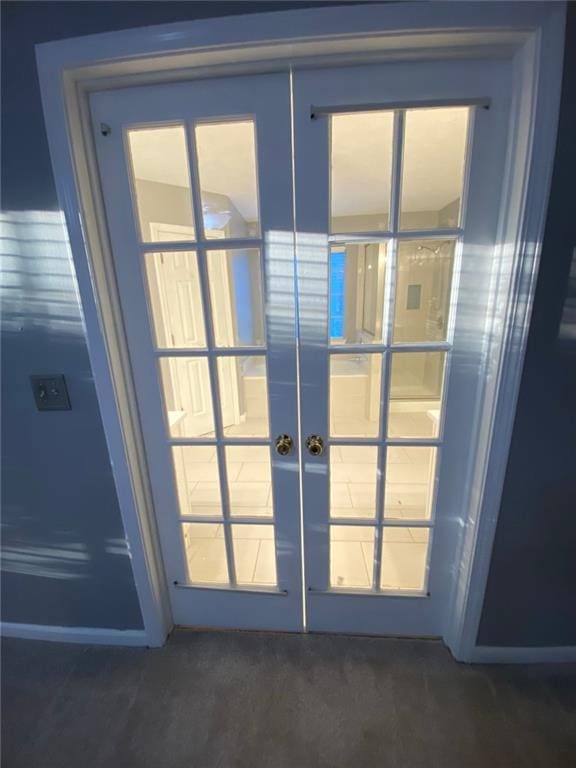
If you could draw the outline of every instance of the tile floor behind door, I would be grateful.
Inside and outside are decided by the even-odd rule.
[[[331,448],[330,460],[331,478],[331,506],[333,518],[375,518],[376,450],[372,448],[339,446]],[[255,515],[262,518],[263,523],[271,522],[273,500],[268,449],[234,447],[227,457],[229,493],[233,514]],[[395,448],[388,456],[386,513],[398,518],[423,518],[427,513],[425,501],[430,480],[430,458],[425,449],[420,455],[403,448]],[[428,531],[423,529],[407,526],[386,529],[382,557],[382,585],[390,589],[416,589],[420,583],[428,545]],[[374,544],[374,528],[340,525],[331,528],[332,586],[367,588],[371,587]],[[235,525],[233,529],[234,552],[237,573],[242,575],[241,583],[270,585],[276,583],[273,530],[271,525]],[[187,556],[191,575],[201,581],[227,581],[224,553],[224,532],[222,524],[213,523],[194,528],[194,538],[189,530],[185,531]],[[216,452],[214,448],[205,461],[192,462],[187,469],[188,493],[191,510],[218,504],[219,493]]]

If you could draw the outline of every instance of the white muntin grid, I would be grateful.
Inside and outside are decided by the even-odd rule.
[[[383,528],[396,527],[426,528],[430,530],[427,558],[429,562],[435,518],[435,499],[440,468],[445,402],[450,367],[464,228],[465,205],[474,110],[469,108],[468,133],[460,211],[460,226],[455,228],[400,230],[400,210],[405,112],[409,105],[405,108],[394,110],[393,154],[391,179],[390,226],[387,231],[366,231],[329,235],[329,245],[349,243],[387,243],[387,254],[384,287],[384,308],[382,322],[382,343],[369,344],[328,345],[329,355],[347,354],[379,354],[382,358],[380,396],[380,432],[375,438],[329,437],[329,446],[377,446],[376,491],[376,519],[338,517],[330,520],[330,525],[374,527],[375,532],[372,588],[361,593],[424,595],[428,586],[421,593],[383,590],[380,585]],[[217,523],[223,526],[229,584],[192,584],[198,588],[239,589],[250,591],[278,591],[277,587],[253,587],[237,584],[231,525],[251,524],[275,526],[273,502],[273,517],[230,515],[230,509],[225,446],[267,446],[271,451],[271,437],[230,437],[224,435],[217,367],[219,357],[263,356],[267,361],[268,345],[256,346],[216,347],[207,262],[211,250],[257,249],[260,257],[261,277],[266,286],[266,268],[263,237],[206,238],[204,231],[194,124],[185,126],[195,240],[140,243],[141,254],[174,251],[194,251],[197,259],[206,336],[206,348],[154,348],[157,358],[199,357],[206,359],[208,363],[215,436],[194,438],[167,437],[167,446],[212,446],[216,447],[222,515],[179,515],[180,523]],[[449,316],[446,339],[442,342],[394,343],[392,339],[395,297],[398,242],[430,239],[455,241]],[[434,438],[389,438],[387,432],[391,355],[403,352],[444,352],[445,358],[438,436]],[[427,446],[436,448],[434,483],[431,493],[431,514],[428,520],[384,518],[386,457],[387,446]],[[332,587],[332,591],[356,593],[356,589]],[[260,233],[265,230],[259,211]],[[230,122],[249,119],[235,116]],[[463,102],[449,106],[466,106]],[[433,106],[416,105],[425,109]],[[330,401],[328,388],[327,407]]]
[[[330,517],[328,526],[362,526],[374,529],[374,556],[371,588],[359,588],[330,586],[329,592],[399,596],[427,597],[430,560],[436,516],[436,498],[440,470],[447,391],[452,355],[455,319],[461,265],[465,215],[465,203],[467,195],[475,107],[488,108],[489,102],[482,100],[478,103],[455,102],[451,104],[403,104],[394,109],[394,118],[389,229],[384,231],[367,231],[330,234],[329,245],[384,243],[386,247],[386,259],[381,343],[357,344],[327,344],[328,410],[330,406],[329,360],[331,355],[348,354],[377,354],[381,356],[379,419],[379,434],[375,437],[329,437],[327,446],[372,446],[377,447],[376,486],[376,518]],[[407,109],[449,107],[469,107],[459,217],[459,226],[452,228],[400,229],[400,217],[405,117]],[[452,279],[445,341],[417,342],[393,342],[398,250],[400,241],[446,240],[454,242]],[[432,438],[388,437],[388,413],[392,354],[431,352],[444,353],[440,414],[437,437]],[[428,519],[385,518],[386,453],[389,446],[415,447],[431,447],[435,449],[434,470],[428,501],[430,514]],[[423,528],[429,530],[427,549],[424,586],[422,590],[383,589],[380,585],[384,528]],[[331,154],[331,114],[366,111],[361,108],[350,110],[344,107],[314,109],[313,120],[323,114],[328,117],[329,149]],[[375,105],[370,111],[394,108]],[[330,510],[330,483],[328,493]]]
[[[197,262],[206,341],[206,348],[158,348],[155,341],[150,301],[147,297],[150,330],[155,354],[159,363],[162,359],[179,358],[199,358],[207,360],[214,425],[214,437],[174,437],[170,435],[165,406],[164,416],[167,447],[206,446],[214,447],[217,453],[218,481],[221,503],[221,514],[207,515],[190,515],[180,510],[178,519],[181,526],[188,524],[217,524],[223,526],[228,582],[220,583],[192,582],[186,575],[186,581],[176,586],[221,590],[238,590],[250,592],[285,592],[276,586],[237,584],[232,526],[254,524],[275,528],[275,506],[273,498],[271,517],[231,514],[225,451],[227,446],[258,446],[271,448],[271,435],[256,437],[233,437],[224,435],[220,397],[218,359],[227,357],[260,356],[265,358],[267,382],[267,343],[257,346],[236,346],[218,347],[216,343],[209,278],[208,261],[211,251],[220,251],[256,249],[259,254],[261,280],[266,284],[266,267],[263,237],[237,237],[211,238],[206,236],[202,211],[195,130],[196,123],[184,124],[194,227],[194,239],[163,242],[140,242],[142,269],[146,254],[164,252],[194,252]],[[227,120],[217,120],[209,122],[244,122],[252,119],[256,130],[254,117],[236,116]],[[263,231],[259,204],[257,200],[258,220]],[[172,462],[172,481],[176,488],[176,476]],[[185,563],[184,540],[181,529],[181,544]],[[133,208],[138,209],[133,191]],[[267,387],[266,395],[269,408],[269,392]]]

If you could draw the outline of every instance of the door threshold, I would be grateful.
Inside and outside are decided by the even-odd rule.
[[[441,636],[427,635],[395,635],[391,634],[379,635],[357,632],[339,632],[303,629],[287,630],[261,629],[257,628],[251,629],[230,627],[226,628],[210,626],[200,626],[196,627],[184,625],[175,625],[168,636],[168,640],[172,638],[176,632],[192,634],[206,633],[221,634],[246,634],[250,635],[263,634],[299,636],[327,636],[379,640],[420,641],[437,643],[442,641]]]

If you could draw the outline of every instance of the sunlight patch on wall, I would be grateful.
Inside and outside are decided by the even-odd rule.
[[[108,554],[131,557],[131,554],[128,541],[122,538],[111,538],[106,541],[105,552]]]
[[[85,579],[88,575],[87,571],[91,557],[84,544],[65,542],[48,545],[38,545],[21,542],[15,542],[2,547],[2,571],[8,573],[14,573],[50,579],[65,580],[74,580]]]
[[[565,298],[559,330],[559,338],[561,342],[573,345],[576,343],[576,249],[574,247]]]
[[[68,237],[63,213],[59,211],[9,211],[0,213],[0,293],[2,304],[2,328],[3,332],[43,331],[54,335],[85,336],[83,319]]]

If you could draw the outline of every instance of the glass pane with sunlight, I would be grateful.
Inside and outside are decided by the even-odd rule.
[[[389,227],[389,219],[393,134],[393,112],[383,112],[333,114],[330,119],[331,131],[331,171],[330,192],[331,208],[330,231],[334,233],[386,231]]]
[[[189,167],[184,126],[175,126],[135,129],[127,131],[128,148],[132,173],[132,184],[141,238],[144,242],[186,241],[196,239],[193,219]]]
[[[432,516],[432,505],[435,482],[436,458],[437,448],[424,446],[388,446],[386,450],[386,459],[384,513],[385,518],[397,519],[430,520]]]
[[[378,448],[374,446],[353,446],[339,445],[330,447],[330,514],[332,518],[363,518],[376,519],[377,470]]]
[[[416,240],[400,242],[398,248],[393,334],[393,343],[410,342],[446,342],[448,329],[454,259],[455,241]]]
[[[226,356],[218,358],[218,373],[223,434],[230,437],[269,437],[268,390],[266,356]]]
[[[172,451],[173,462],[178,495],[180,512],[182,516],[222,517],[222,511],[217,454],[215,446],[173,446]]]
[[[330,525],[330,587],[372,588],[373,572],[375,529],[371,526],[356,526]]]
[[[195,131],[204,233],[206,239],[259,237],[260,231],[256,153],[255,125],[251,120],[197,124]]]
[[[385,527],[382,532],[381,574],[380,585],[382,590],[401,590],[422,592],[425,588],[428,552],[430,537],[430,528]]]
[[[178,252],[146,253],[145,258],[149,305],[157,348],[202,348],[206,346],[205,327],[196,252]]]
[[[166,357],[159,360],[165,411],[165,417],[171,437],[214,437],[214,421],[208,361],[206,357]]]
[[[386,259],[387,243],[346,243],[332,247],[330,257],[330,292],[329,311],[330,343],[343,345],[381,343],[383,338]]]
[[[225,584],[229,581],[223,525],[218,523],[183,523],[182,529],[189,581],[193,583],[214,583]]]
[[[441,351],[431,352],[394,352],[391,356],[391,369],[388,414],[388,436],[392,438],[433,438],[438,436],[440,427],[446,353]]]
[[[216,347],[253,346],[263,346],[265,342],[262,277],[261,273],[260,254],[259,249],[237,249],[233,250],[207,250],[207,261],[209,277],[212,317]]]
[[[330,436],[335,437],[377,437],[380,429],[380,402],[382,354],[330,354]]]
[[[271,468],[270,447],[266,445],[260,446],[226,446],[225,451],[230,513],[231,517],[273,517],[272,475]]]
[[[261,525],[245,524],[245,525],[231,525],[237,584],[245,586],[277,586],[276,566],[274,525]]]
[[[469,116],[469,107],[452,108],[414,109],[406,111],[402,176],[400,223],[401,230],[452,228],[459,226],[460,222]]]

